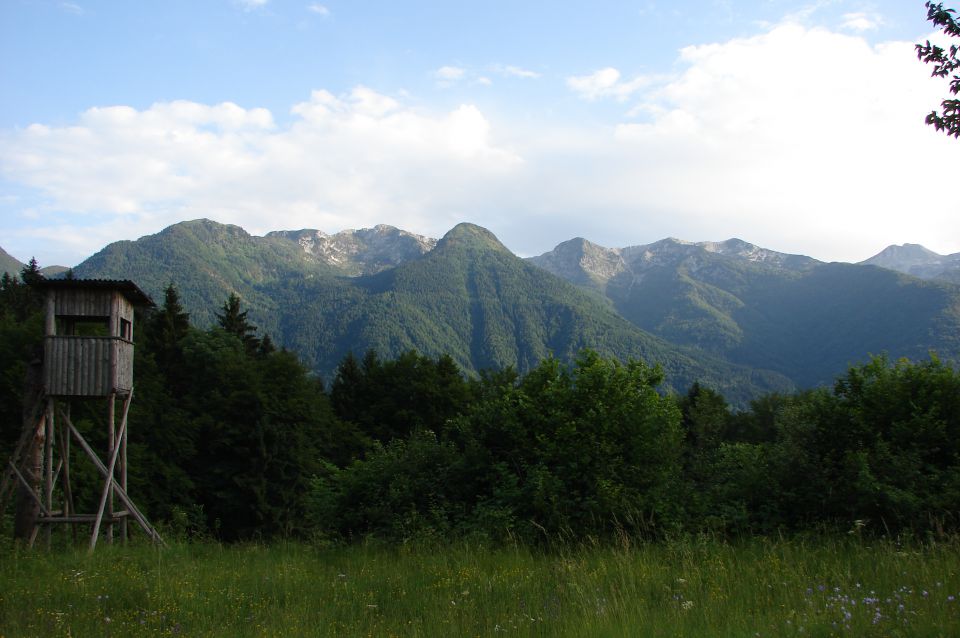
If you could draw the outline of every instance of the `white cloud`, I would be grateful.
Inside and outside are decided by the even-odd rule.
[[[464,104],[446,113],[426,114],[368,88],[358,87],[340,97],[325,91],[314,91],[309,100],[293,106],[294,123],[279,128],[268,111],[229,104],[210,106],[186,101],[156,104],[143,111],[124,106],[89,109],[74,126],[56,127],[38,125],[0,135],[0,175],[10,183],[35,190],[37,220],[27,234],[57,236],[69,226],[89,228],[76,234],[72,249],[89,255],[107,241],[140,236],[185,218],[208,217],[239,224],[254,233],[282,228],[316,227],[328,230],[387,222],[435,233],[461,220],[463,197],[481,201],[483,192],[523,164],[517,154],[495,143],[489,122],[476,106]],[[69,223],[58,217],[58,211],[69,211]],[[0,228],[9,237],[9,218]],[[17,216],[29,211],[24,205]]]
[[[60,2],[60,8],[69,13],[76,15],[80,15],[84,14],[84,9],[79,5],[75,3],[71,2]]]
[[[741,238],[778,250],[807,253],[822,259],[862,260],[891,243],[916,242],[942,253],[960,252],[960,205],[939,180],[943,170],[956,164],[957,142],[923,124],[923,117],[943,99],[944,89],[915,58],[912,42],[888,42],[873,46],[859,36],[785,22],[753,37],[686,48],[680,54],[673,77],[626,80],[612,67],[567,83],[585,99],[630,99],[629,109],[640,117],[605,126],[488,118],[476,105],[464,104],[431,114],[412,107],[419,99],[360,86],[341,96],[320,90],[292,108],[292,123],[279,125],[268,111],[229,104],[161,103],[144,110],[121,106],[89,109],[71,126],[41,125],[0,132],[2,191],[17,200],[0,204],[0,234],[8,251],[8,239],[29,234],[58,244],[75,228],[77,259],[111,240],[136,237],[182,219],[207,217],[240,225],[253,232],[310,226],[328,231],[386,222],[436,237],[463,219],[489,226],[516,252],[534,255],[578,234],[615,247],[673,236],[694,240]],[[15,230],[10,219],[34,215],[29,231]]]
[[[651,83],[652,78],[641,76],[625,82],[621,81],[621,72],[614,67],[606,67],[589,75],[568,77],[566,81],[568,88],[578,94],[581,98],[592,101],[608,97],[621,101],[625,100],[635,93]]]
[[[646,123],[620,124],[615,135],[631,176],[615,180],[618,196],[672,216],[681,224],[709,229],[698,238],[737,235],[781,249],[807,250],[825,258],[865,258],[890,243],[914,241],[955,251],[959,246],[944,246],[943,236],[960,238],[960,205],[930,187],[929,167],[955,164],[956,146],[923,124],[923,115],[939,101],[938,88],[914,57],[912,42],[889,42],[872,47],[862,38],[786,23],[756,37],[683,49],[681,59],[687,66],[681,75],[651,91],[641,105],[650,118]]]
[[[536,79],[541,77],[541,74],[534,71],[511,65],[501,67],[497,67],[497,71],[507,77],[511,77],[525,79]]]
[[[820,11],[836,3],[838,0],[813,0],[813,1],[801,6],[794,11],[786,15],[782,21],[784,24],[788,23],[807,24],[812,17]]]
[[[234,0],[240,7],[246,11],[250,11],[264,6],[268,3],[269,0]]]
[[[582,97],[589,100],[594,100],[607,94],[617,83],[620,77],[620,73],[617,69],[610,67],[599,70],[590,75],[584,76],[573,76],[567,78],[567,86]]]
[[[877,29],[884,23],[880,17],[861,12],[855,13],[847,13],[842,16],[843,20],[842,27],[845,29],[857,32],[863,32]]]
[[[322,4],[318,3],[313,3],[307,6],[307,10],[311,12],[325,17],[330,15],[330,11],[329,8]]]
[[[471,84],[483,86],[490,86],[494,83],[489,76],[479,75],[464,68],[455,66],[443,66],[433,71],[433,76],[437,81],[437,85],[444,89],[468,78],[472,78]],[[541,77],[538,73],[513,66],[495,65],[487,68],[492,72],[504,77],[527,79],[533,79]]]
[[[442,82],[451,83],[461,80],[465,75],[466,71],[462,68],[453,66],[443,66],[435,70],[433,74],[436,79]]]

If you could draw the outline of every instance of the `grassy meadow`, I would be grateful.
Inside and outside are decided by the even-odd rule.
[[[291,543],[224,545],[208,542],[173,543],[168,546],[100,547],[92,558],[79,548],[47,552],[6,549],[0,556],[0,636],[624,636],[960,636],[960,544],[907,545],[843,538],[831,540],[747,540],[736,544],[706,539],[612,546],[584,546],[540,552],[521,547],[493,549],[468,545],[387,548],[371,544],[333,548]]]

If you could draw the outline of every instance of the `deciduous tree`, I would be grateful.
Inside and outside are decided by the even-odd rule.
[[[956,97],[960,92],[960,47],[954,43],[947,49],[932,44],[928,39],[925,44],[915,44],[918,58],[925,63],[934,65],[932,76],[944,78],[952,75],[949,84],[949,92]],[[941,102],[941,111],[932,111],[926,118],[926,123],[956,138],[960,138],[960,98],[947,98]],[[944,8],[943,3],[935,3],[928,1],[925,5],[928,10],[927,18],[935,27],[942,28],[943,33],[954,38],[960,38],[960,25],[955,16],[956,10]]]

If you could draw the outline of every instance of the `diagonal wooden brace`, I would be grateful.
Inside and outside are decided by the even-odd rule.
[[[10,460],[10,464],[14,466],[12,471],[5,472],[0,486],[0,514],[4,511],[6,500],[9,496],[8,491],[11,493],[16,482],[11,479],[15,477],[16,465],[20,464],[24,455],[29,455],[31,449],[34,443],[36,433],[44,424],[44,419],[37,420],[37,425],[31,429],[23,429],[14,452]]]
[[[49,512],[43,503],[40,497],[14,464],[9,462],[10,467],[15,475],[26,489],[27,493],[35,500],[39,507],[41,512],[45,516],[49,516]]]
[[[159,534],[147,521],[143,515],[133,503],[123,488],[115,483],[113,483],[113,488],[116,495],[124,504],[146,534],[157,543],[164,544],[162,539]],[[98,457],[80,433],[68,418],[64,418],[70,431],[81,447],[100,472],[105,478],[109,477],[108,469]]]

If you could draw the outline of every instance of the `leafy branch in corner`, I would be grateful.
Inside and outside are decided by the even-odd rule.
[[[925,44],[915,44],[918,59],[927,64],[935,64],[931,76],[944,78],[953,73],[948,90],[954,95],[960,94],[960,74],[956,73],[960,66],[960,47],[951,44],[948,51],[927,40]],[[948,99],[941,103],[942,112],[933,111],[926,116],[925,123],[960,139],[960,99]],[[960,37],[960,25],[954,16],[956,10],[944,8],[942,3],[935,3],[929,1],[924,4],[928,10],[927,20],[933,23],[935,27],[942,27],[945,34],[954,37]]]

